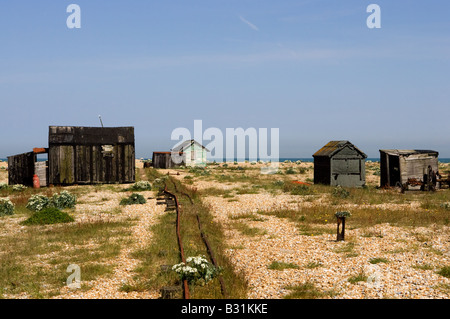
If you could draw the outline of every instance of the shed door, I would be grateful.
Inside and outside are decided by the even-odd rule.
[[[400,164],[399,157],[397,156],[389,155],[389,186],[396,186],[396,184],[401,182],[400,179]]]
[[[339,185],[345,187],[351,187],[360,186],[363,182],[363,177],[361,164],[361,160],[356,158],[334,158],[332,161],[332,172],[331,185],[335,186]]]

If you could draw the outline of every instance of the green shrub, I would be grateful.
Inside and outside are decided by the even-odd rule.
[[[0,183],[0,190],[8,189],[8,184],[4,183]]]
[[[49,207],[37,212],[36,212],[29,218],[21,223],[23,225],[28,225],[26,226],[35,225],[44,225],[60,223],[66,223],[75,221],[70,215],[65,212],[63,212],[58,209],[54,207]]]
[[[141,204],[145,204],[146,202],[145,198],[140,194],[134,193],[127,198],[123,198],[120,203],[120,205],[130,205]]]
[[[27,203],[26,208],[36,212],[50,207],[54,207],[58,209],[71,208],[75,207],[76,203],[76,196],[71,194],[67,191],[63,191],[59,194],[54,194],[52,198],[49,198],[45,196],[40,194],[31,196]]]
[[[133,191],[143,191],[150,190],[152,189],[152,185],[147,181],[140,181],[135,183],[134,183],[129,189]]]
[[[189,173],[192,173],[198,176],[206,176],[210,175],[210,171],[203,167],[197,166],[193,167],[192,166],[189,170]]]
[[[444,266],[444,267],[440,269],[437,273],[438,274],[447,278],[450,278],[450,266]]]
[[[296,170],[292,168],[288,168],[285,173],[288,174],[296,174]]]
[[[334,188],[332,194],[334,197],[345,198],[349,197],[350,193],[345,189],[340,186],[338,186]]]
[[[275,270],[293,269],[297,269],[300,267],[296,264],[292,263],[287,263],[283,262],[273,261],[269,266],[268,264],[268,269]]]
[[[8,215],[13,215],[14,213],[14,205],[10,200],[9,198],[0,198],[0,217]]]
[[[71,208],[75,207],[76,203],[76,196],[71,194],[67,191],[63,191],[59,194],[54,194],[52,198],[52,205],[58,209]]]
[[[160,191],[164,189],[165,187],[165,183],[166,181],[169,177],[166,175],[163,176],[154,180],[153,183],[153,188]]]
[[[41,210],[52,206],[52,204],[51,200],[47,197],[43,195],[34,195],[30,197],[26,206],[27,210],[28,209],[36,212]]]
[[[335,217],[340,218],[344,218],[351,217],[351,213],[347,211],[339,211],[341,212],[336,212],[335,215]]]
[[[12,191],[20,191],[18,192],[24,191],[27,187],[21,184],[15,184],[17,185],[13,185],[12,189],[14,190]]]
[[[294,185],[290,187],[290,191],[289,189],[291,195],[307,195],[311,194],[311,190],[308,186],[304,185]]]

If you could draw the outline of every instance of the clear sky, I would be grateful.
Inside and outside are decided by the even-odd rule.
[[[280,128],[280,157],[308,157],[330,140],[350,140],[370,157],[378,157],[382,148],[417,148],[438,150],[441,157],[450,157],[450,2],[442,0],[363,1],[359,0],[189,0],[167,1],[138,0],[4,1],[0,1],[0,158],[48,146],[48,125],[100,126],[99,113],[105,126],[135,126],[137,157],[151,157],[152,152],[169,150],[176,142],[170,139],[172,130],[178,127],[193,129],[194,120],[203,120],[203,128]],[[81,29],[68,29],[66,7],[73,2],[81,7]],[[373,2],[381,7],[381,29],[368,29],[366,7]]]

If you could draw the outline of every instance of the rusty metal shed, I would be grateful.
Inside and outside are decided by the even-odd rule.
[[[90,184],[103,183],[131,183],[135,181],[135,152],[134,127],[86,127],[64,126],[49,126],[49,149],[41,149],[48,153],[48,165],[45,169],[47,183],[55,185]],[[35,152],[8,157],[9,179],[9,184],[17,184],[32,185],[33,170],[38,166],[42,172],[43,166],[37,164]]]
[[[367,155],[350,142],[345,140],[339,141],[331,141],[319,150],[313,155],[314,161],[314,183],[334,186],[353,187],[361,187],[365,185],[365,161]]]
[[[410,179],[415,179],[423,182],[424,175],[428,173],[428,166],[430,166],[434,172],[438,172],[438,157],[439,153],[437,151],[429,150],[408,150],[389,149],[385,150],[380,150],[380,183],[382,187],[402,186]]]

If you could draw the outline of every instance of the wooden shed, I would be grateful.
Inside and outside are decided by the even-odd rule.
[[[331,141],[313,155],[314,161],[314,183],[334,186],[353,187],[361,187],[365,185],[365,160],[368,156],[360,150],[354,145],[348,141]]]
[[[135,150],[134,127],[82,127],[60,126],[50,126],[49,131],[49,183],[66,185],[75,184],[118,183],[131,183],[135,181]]]
[[[175,163],[172,159],[172,152],[153,152],[152,163],[153,167],[157,169],[166,169],[175,168],[181,165]]]
[[[40,182],[40,186],[47,186],[48,174],[48,161],[37,161],[37,154],[47,153],[49,149],[40,148],[36,148],[31,152],[29,152],[8,157],[8,181],[9,185],[21,184],[26,186],[33,187],[33,178],[34,174],[38,175]]]
[[[32,185],[33,169],[37,172],[45,170],[47,184],[62,185],[108,183],[131,183],[135,181],[135,152],[134,127],[85,127],[63,126],[49,126],[49,147],[45,151],[48,155],[48,167],[38,163],[36,159],[36,151],[9,157],[8,162],[10,184],[17,184]]]
[[[380,183],[382,187],[402,186],[410,179],[415,179],[422,182],[424,177],[428,172],[429,165],[435,173],[438,171],[438,157],[439,153],[437,151],[427,150],[407,150],[390,149],[386,150],[380,150]]]
[[[179,152],[181,156],[183,164],[187,166],[206,166],[207,158],[206,153],[210,151],[204,146],[192,139],[190,140],[186,140],[176,147],[172,149],[172,152]]]

